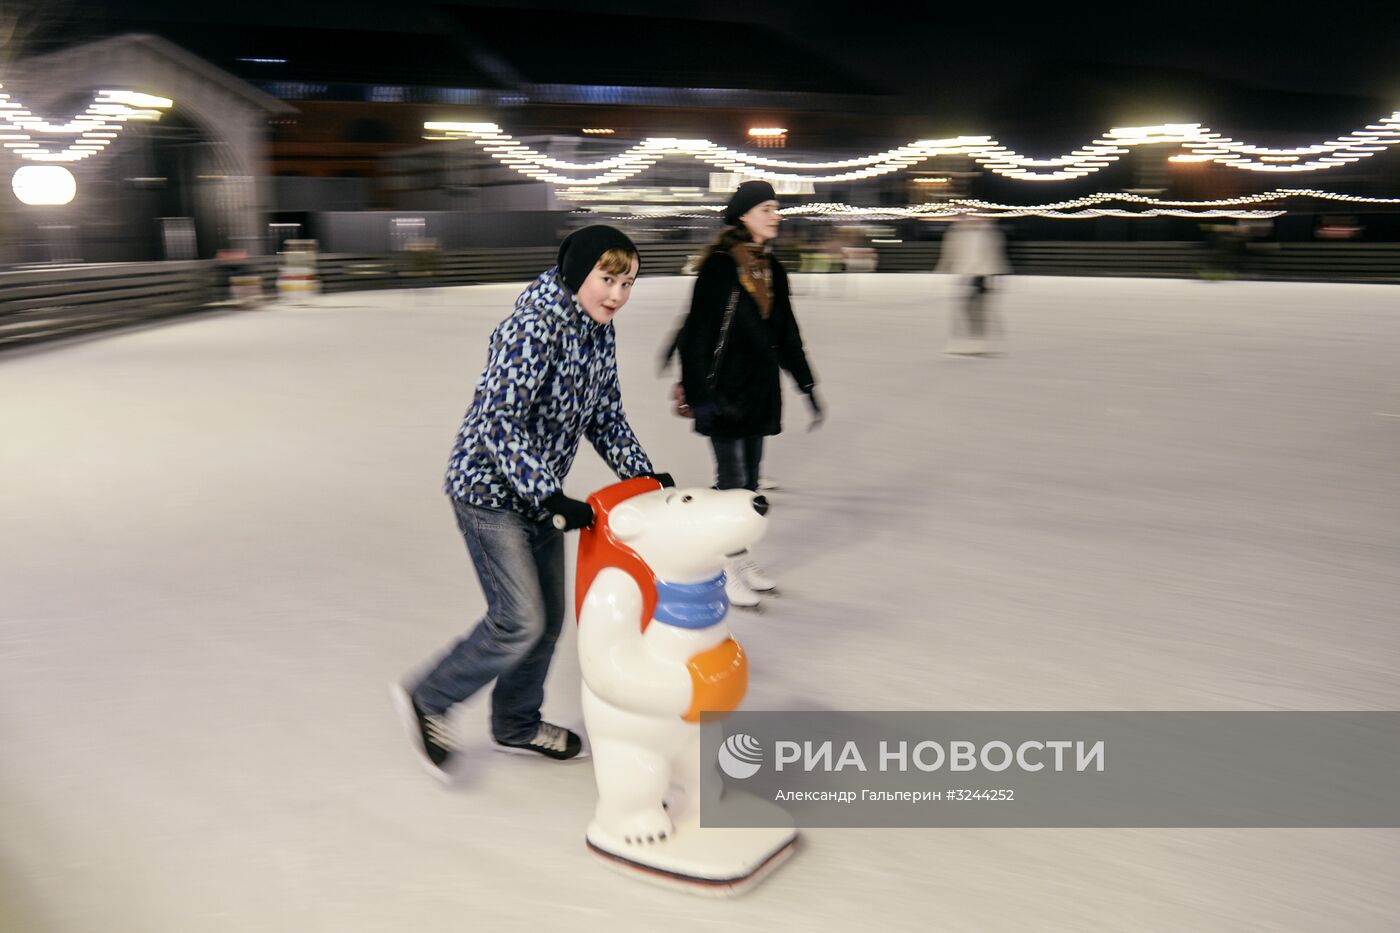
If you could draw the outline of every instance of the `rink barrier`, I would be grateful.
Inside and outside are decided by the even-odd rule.
[[[224,281],[233,269],[262,276],[265,294],[274,295],[279,257],[265,255],[233,264],[208,261],[49,265],[0,272],[0,350],[94,331],[127,326],[174,315],[216,310],[229,304]],[[469,250],[427,254],[323,254],[317,257],[317,272],[322,293],[378,289],[464,285],[528,280],[555,263],[557,247]],[[697,248],[691,244],[640,245],[641,261],[648,274],[678,274]]]
[[[1031,275],[1117,276],[1183,278],[1197,276],[1209,258],[1202,244],[1178,242],[1140,242],[1118,243],[1083,242],[1014,242],[1008,246],[1009,260],[1017,273]]]
[[[420,286],[446,286],[529,280],[554,264],[557,254],[556,247],[530,247],[511,249],[481,249],[422,254],[403,253],[399,254],[328,255],[318,258],[318,270],[324,291],[329,292],[378,288],[398,288]],[[683,244],[644,244],[639,246],[642,268],[647,275],[672,275],[680,273],[691,255],[698,251],[697,245]]]
[[[83,334],[90,331],[125,326],[201,309],[212,300],[216,274],[213,263],[196,261],[51,266],[0,272],[0,348]]]
[[[1250,243],[1233,265],[1214,254],[1208,244],[1197,242],[1012,241],[1008,245],[1008,259],[1015,275],[1100,276],[1190,278],[1226,275],[1248,280],[1400,284],[1400,243]],[[880,272],[927,272],[937,267],[939,242],[913,242],[877,246]]]
[[[1400,282],[1400,244],[1384,243],[1339,243],[1266,243],[1252,244],[1246,256],[1241,276],[1246,278],[1285,281],[1324,281],[1387,284]]]
[[[216,310],[228,304],[225,281],[234,266],[210,260],[29,267],[0,272],[0,349],[134,324],[178,314]],[[436,253],[322,254],[316,258],[322,292],[463,285],[528,280],[555,262],[554,246],[504,249],[478,249]],[[1221,267],[1205,243],[1182,242],[1012,241],[1007,246],[1014,274],[1193,278],[1220,273]],[[1226,274],[1252,280],[1400,283],[1400,243],[1255,243]],[[927,273],[936,267],[939,249],[937,240],[876,244],[880,273]],[[679,275],[704,246],[692,243],[640,244],[643,271],[649,275]],[[271,256],[245,260],[236,268],[262,276],[265,293],[272,293],[280,258]],[[778,252],[790,269],[799,268],[799,245],[784,242]]]
[[[1008,259],[1015,273],[1030,275],[1083,275],[1173,277],[1191,277],[1197,274],[1208,256],[1201,244],[1182,242],[1105,242],[1013,241],[1008,244]],[[877,244],[878,272],[932,272],[938,263],[940,243],[936,241],[916,241],[897,244]]]

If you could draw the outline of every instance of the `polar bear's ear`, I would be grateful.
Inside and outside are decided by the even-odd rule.
[[[640,511],[632,505],[622,504],[612,510],[609,519],[609,528],[616,537],[623,541],[628,541],[640,535],[644,527],[644,519]]]

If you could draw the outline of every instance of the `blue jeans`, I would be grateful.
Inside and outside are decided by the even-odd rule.
[[[534,522],[513,511],[481,508],[453,499],[454,513],[487,600],[486,613],[469,635],[458,641],[412,692],[413,699],[426,714],[442,714],[495,679],[490,727],[497,742],[518,743],[532,740],[539,724],[544,685],[565,613],[565,568],[562,533],[549,522]]]
[[[712,437],[711,441],[716,461],[716,489],[740,489],[757,490],[760,465],[765,437],[760,435],[735,439]]]

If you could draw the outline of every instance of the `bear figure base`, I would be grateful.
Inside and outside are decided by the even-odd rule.
[[[700,827],[695,816],[674,826],[676,831],[663,842],[642,845],[628,844],[603,830],[596,821],[590,824],[587,835],[587,846],[611,868],[642,880],[705,897],[726,898],[738,896],[755,887],[795,852],[798,831],[791,827]]]

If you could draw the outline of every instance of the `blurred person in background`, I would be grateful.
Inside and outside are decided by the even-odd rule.
[[[716,488],[757,490],[765,438],[781,433],[782,390],[779,370],[787,370],[807,399],[813,429],[825,418],[792,307],[787,272],[771,251],[780,224],[779,201],[770,183],[750,180],[737,188],[724,211],[725,228],[703,253],[689,311],[674,343],[682,365],[677,411],[693,417],[696,431],[710,439],[716,466]],[[752,608],[760,603],[759,592],[772,591],[776,586],[747,553],[732,560],[726,574],[726,591],[732,605]]]
[[[845,261],[845,250],[850,234],[842,228],[832,226],[822,248],[826,277],[823,281],[823,294],[829,297],[842,299],[846,296]]]
[[[858,298],[859,292],[858,280],[849,274],[868,273],[876,272],[878,265],[878,253],[864,233],[857,230],[850,232],[841,250],[843,271],[850,280],[850,295]],[[843,296],[848,294],[843,287]]]
[[[565,613],[565,569],[563,533],[592,525],[592,506],[564,495],[563,483],[585,436],[619,478],[647,476],[673,486],[669,475],[657,474],[624,415],[618,378],[613,318],[628,301],[639,267],[639,254],[630,239],[611,226],[584,227],[563,240],[556,265],[536,278],[517,298],[514,311],[491,333],[486,364],[452,450],[444,486],[488,603],[486,613],[471,633],[457,642],[412,688],[397,683],[390,688],[415,749],[431,774],[445,782],[454,747],[447,718],[450,709],[493,681],[491,727],[498,748],[561,760],[578,757],[582,739],[571,730],[541,720],[543,689]]]
[[[953,221],[943,239],[936,272],[959,276],[965,289],[961,323],[955,316],[953,331],[946,353],[956,355],[986,355],[990,352],[987,335],[990,316],[989,299],[994,277],[1010,273],[1004,236],[993,221],[982,217],[962,216]]]

